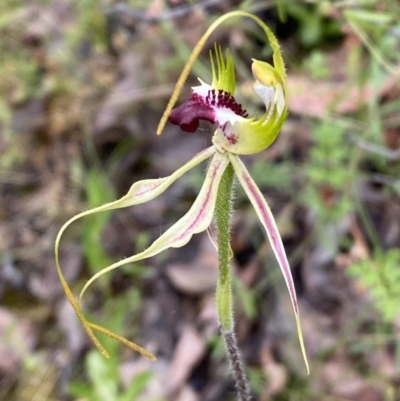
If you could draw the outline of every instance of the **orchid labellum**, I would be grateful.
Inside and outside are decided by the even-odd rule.
[[[189,211],[144,251],[113,264],[95,274],[86,284],[81,292],[81,297],[90,285],[102,275],[124,265],[151,257],[169,248],[178,248],[186,245],[193,235],[207,230],[211,224],[216,212],[216,203],[223,175],[230,169],[234,172],[252,204],[265,231],[282,272],[288,289],[295,316],[302,353],[308,370],[308,365],[301,331],[300,318],[295,289],[287,257],[275,220],[267,203],[239,156],[262,152],[275,140],[287,115],[287,94],[286,73],[278,42],[272,32],[257,16],[241,11],[234,11],[221,17],[213,23],[197,44],[179,79],[173,94],[158,127],[157,134],[161,133],[167,121],[180,127],[183,131],[195,132],[201,119],[217,125],[212,140],[212,146],[204,150],[168,177],[145,180],[133,184],[128,193],[118,200],[79,214],[67,222],[61,229],[57,237],[55,250],[58,273],[67,296],[89,335],[102,353],[108,355],[95,335],[94,331],[100,331],[113,337],[150,358],[155,359],[153,355],[137,345],[102,327],[88,321],[72,294],[59,265],[58,248],[62,233],[73,221],[91,214],[135,205],[150,201],[160,195],[175,181],[192,168],[207,159],[211,159],[203,184],[195,201]],[[248,116],[244,108],[235,98],[235,74],[233,61],[228,51],[225,56],[218,45],[211,57],[212,82],[208,84],[200,80],[200,85],[193,87],[189,99],[174,109],[176,101],[194,62],[213,30],[224,21],[234,17],[247,17],[253,19],[265,32],[273,51],[273,66],[265,62],[253,59],[251,68],[255,80],[254,89],[265,105],[265,112],[258,118]],[[232,311],[223,306],[229,304],[230,284],[228,289],[217,290],[217,306],[220,312],[220,323],[222,328],[230,329]]]

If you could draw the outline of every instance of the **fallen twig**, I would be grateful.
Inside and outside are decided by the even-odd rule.
[[[165,12],[157,16],[152,16],[148,15],[144,12],[133,9],[127,5],[122,3],[119,3],[113,7],[108,9],[106,12],[109,16],[119,16],[123,15],[143,22],[150,23],[155,23],[181,17],[186,15],[197,9],[205,8],[222,2],[224,0],[205,0],[199,3],[181,6]]]

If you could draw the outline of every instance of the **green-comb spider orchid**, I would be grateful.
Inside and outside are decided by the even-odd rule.
[[[169,248],[178,248],[186,244],[193,235],[207,230],[213,219],[220,188],[224,173],[233,169],[234,172],[249,198],[266,232],[286,283],[294,311],[302,353],[308,371],[308,366],[301,329],[299,312],[295,289],[288,261],[278,229],[269,207],[256,184],[240,159],[239,155],[255,154],[264,150],[275,140],[287,115],[287,94],[286,73],[278,42],[272,32],[258,17],[246,12],[235,11],[222,16],[213,23],[197,44],[182,73],[158,127],[157,134],[161,133],[168,120],[173,124],[179,125],[183,131],[194,132],[197,128],[201,119],[214,123],[217,127],[212,139],[212,146],[204,150],[168,177],[141,181],[133,184],[128,193],[118,200],[81,213],[69,220],[61,229],[57,236],[55,248],[57,269],[65,292],[88,334],[102,353],[107,356],[106,351],[95,336],[94,331],[100,331],[120,341],[150,358],[155,359],[153,355],[137,345],[102,327],[88,321],[81,310],[80,306],[73,296],[59,265],[59,244],[62,234],[71,223],[80,218],[91,214],[135,205],[150,201],[161,194],[176,180],[199,163],[211,158],[206,176],[197,198],[188,212],[144,251],[113,264],[94,275],[81,290],[80,298],[94,281],[102,275],[123,265],[151,257]],[[193,64],[213,30],[223,22],[234,17],[247,17],[253,19],[264,31],[272,48],[274,66],[262,61],[253,60],[252,71],[255,79],[254,90],[264,103],[267,111],[258,119],[248,117],[244,109],[234,98],[235,86],[235,73],[232,58],[227,50],[225,59],[219,46],[215,46],[215,52],[211,56],[212,81],[210,85],[200,80],[201,85],[192,88],[191,96],[186,102],[174,109],[175,103]],[[232,330],[232,317],[229,282],[225,291],[217,289],[217,304],[220,314],[220,322],[222,329]],[[229,224],[226,228],[229,248]]]

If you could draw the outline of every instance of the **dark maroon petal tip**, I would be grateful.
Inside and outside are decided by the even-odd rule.
[[[183,131],[192,133],[196,131],[199,125],[199,120],[205,120],[211,123],[216,123],[215,113],[212,107],[205,103],[201,97],[194,92],[189,99],[179,106],[172,110],[168,120],[171,124],[178,125]]]

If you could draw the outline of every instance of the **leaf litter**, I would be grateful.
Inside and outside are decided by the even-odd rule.
[[[1,253],[0,374],[2,378],[1,398],[12,400],[68,400],[66,383],[83,381],[88,389],[92,385],[84,368],[88,345],[67,309],[52,261],[52,247],[57,228],[69,217],[87,207],[86,176],[91,169],[105,176],[111,193],[122,194],[131,183],[139,179],[166,175],[208,144],[210,128],[204,127],[191,137],[171,128],[159,139],[154,134],[161,113],[183,61],[185,46],[189,49],[213,17],[231,9],[234,5],[225,0],[167,21],[177,38],[165,34],[165,24],[145,21],[163,17],[165,2],[155,1],[141,11],[140,18],[107,19],[105,10],[80,10],[71,0],[22,4],[4,15],[10,20],[0,26],[4,33],[1,45],[5,55],[0,67],[7,78],[0,85],[0,195],[0,249]],[[358,158],[361,174],[353,183],[362,206],[325,225],[325,232],[335,246],[328,252],[312,233],[319,220],[312,207],[299,201],[298,194],[307,183],[304,177],[296,178],[296,170],[308,163],[314,140],[309,117],[320,119],[333,114],[353,119],[375,99],[383,106],[399,98],[397,74],[387,75],[376,95],[372,82],[360,88],[337,62],[362,48],[350,31],[337,48],[326,54],[332,69],[331,78],[314,79],[305,71],[289,71],[291,119],[265,160],[268,171],[290,159],[295,165],[291,191],[265,183],[263,189],[277,215],[287,203],[291,224],[285,226],[284,242],[294,257],[293,269],[300,295],[305,342],[310,354],[312,376],[307,382],[299,370],[300,362],[292,334],[289,302],[279,306],[280,288],[268,249],[260,232],[252,226],[247,211],[236,213],[232,239],[235,271],[244,284],[246,300],[257,313],[255,319],[243,305],[243,299],[237,300],[239,338],[246,362],[264,378],[254,397],[265,401],[279,395],[284,399],[293,399],[295,391],[305,391],[309,399],[385,400],[398,398],[399,371],[396,360],[400,324],[383,325],[366,288],[345,273],[356,260],[372,258],[375,239],[383,249],[400,247],[399,197],[395,184],[386,178],[399,168],[393,160],[377,171],[375,156],[360,148]],[[128,388],[140,372],[149,371],[154,375],[140,397],[145,400],[157,397],[180,400],[208,400],[232,399],[232,389],[224,360],[220,356],[212,293],[215,282],[216,255],[207,236],[200,236],[192,245],[113,275],[108,286],[96,288],[86,306],[91,312],[110,320],[105,307],[110,297],[123,297],[134,287],[138,292],[126,313],[131,324],[123,326],[131,337],[148,344],[160,359],[154,365],[120,349],[121,386]],[[192,203],[197,183],[195,173],[176,185],[153,207],[118,213],[103,225],[99,243],[114,260],[132,253],[132,248],[143,248]],[[70,229],[60,252],[66,277],[77,293],[95,266],[89,266],[82,245],[81,226]],[[246,46],[260,46],[247,38],[252,26],[246,24],[221,31],[217,41],[230,44],[241,61],[247,58]],[[400,134],[398,122],[383,131],[379,142],[398,150]],[[240,72],[245,92],[249,80],[244,67]],[[191,4],[171,1],[172,10]],[[268,11],[261,15],[268,19],[274,18]],[[29,59],[34,68],[23,68]],[[376,238],[369,233],[372,224]]]

